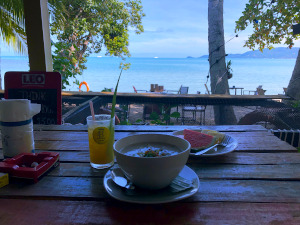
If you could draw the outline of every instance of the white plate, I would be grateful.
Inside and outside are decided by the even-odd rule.
[[[106,174],[103,181],[105,189],[110,196],[121,201],[133,203],[148,204],[156,204],[172,202],[184,199],[189,197],[193,195],[198,191],[200,184],[199,179],[196,173],[192,169],[185,165],[182,171],[178,175],[193,182],[193,187],[183,191],[179,192],[172,192],[168,187],[163,189],[153,191],[149,191],[140,189],[134,190],[128,190],[121,187],[117,185],[113,182],[111,178],[111,174],[110,169]]]
[[[201,155],[195,155],[195,153],[190,153],[191,156],[200,157],[206,157],[217,156],[229,153],[233,151],[237,148],[238,144],[237,140],[229,135],[226,134],[224,135],[229,137],[229,144],[226,146],[218,146],[215,148]],[[179,135],[183,135],[183,130],[179,131],[172,132],[174,133],[172,134],[176,136]],[[193,131],[198,131],[200,132],[202,130],[195,130]]]

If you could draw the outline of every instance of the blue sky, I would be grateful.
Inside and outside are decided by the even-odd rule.
[[[208,5],[208,0],[142,0],[144,11],[146,15],[143,19],[143,23],[145,32],[137,36],[132,30],[130,33],[130,45],[129,47],[132,57],[165,57],[184,58],[188,56],[198,57],[202,55],[208,54],[208,23],[207,19]],[[224,23],[225,41],[235,36],[234,29],[236,20],[241,16],[243,11],[248,0],[224,0]],[[235,38],[226,44],[226,53],[243,53],[250,50],[243,47],[245,41],[252,29],[248,29],[240,33],[238,38]],[[14,55],[13,51],[2,43],[1,56]],[[299,47],[300,43],[298,41],[295,46]],[[104,52],[99,54],[104,56]]]
[[[142,2],[146,16],[143,21],[145,32],[140,35],[131,35],[130,49],[132,56],[165,57],[183,57],[190,56],[197,57],[208,53],[208,21],[207,17],[208,11],[208,0],[142,0]],[[243,0],[224,0],[224,21],[225,41],[234,36],[235,21],[241,16],[245,5],[249,1]],[[244,40],[247,35],[246,32],[242,32],[240,37],[230,41],[226,47],[227,52],[232,53],[239,53],[247,51],[248,49],[243,48]]]

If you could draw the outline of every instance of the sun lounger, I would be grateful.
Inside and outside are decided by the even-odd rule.
[[[149,92],[146,90],[137,90],[134,85],[133,88],[135,93],[142,92]]]

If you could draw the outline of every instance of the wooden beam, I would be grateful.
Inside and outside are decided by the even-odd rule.
[[[53,68],[51,50],[50,36],[49,27],[49,14],[47,4],[47,0],[23,0],[24,5],[25,19],[25,25],[27,37],[28,53],[29,57],[30,71],[45,71],[52,72]]]

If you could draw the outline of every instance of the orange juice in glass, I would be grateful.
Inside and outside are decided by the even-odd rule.
[[[93,168],[100,169],[108,168],[114,164],[113,144],[114,142],[114,130],[115,118],[112,119],[112,125],[111,123],[112,128],[110,130],[111,116],[102,114],[100,115],[95,115],[95,120],[93,120],[92,116],[88,116],[87,119],[88,135],[89,141],[90,163]]]

